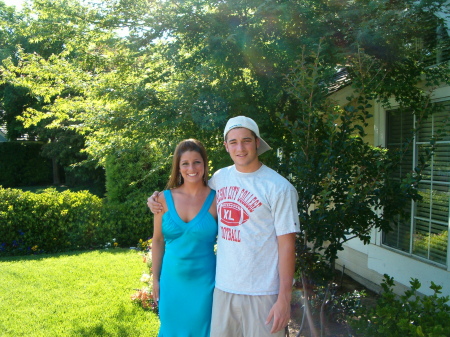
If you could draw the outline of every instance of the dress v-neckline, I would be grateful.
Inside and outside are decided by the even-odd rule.
[[[211,205],[210,199],[211,195],[215,192],[211,189],[208,195],[205,199],[201,208],[197,214],[189,221],[187,222],[182,219],[179,215],[175,205],[171,190],[167,190],[166,199],[167,201],[167,195],[169,196],[171,207],[172,205],[173,212],[178,220],[182,223],[186,225],[191,223],[195,220],[202,214],[205,212],[205,208],[207,208],[206,211],[208,211]]]

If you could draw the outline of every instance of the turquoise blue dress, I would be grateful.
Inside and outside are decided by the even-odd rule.
[[[193,220],[187,223],[180,218],[176,211],[170,189],[163,192],[169,210],[162,216],[162,231],[165,242],[165,250],[162,263],[160,278],[160,297],[159,306],[160,324],[159,337],[210,337],[210,332],[213,292],[215,284],[216,257],[214,251],[218,228],[216,220],[208,211],[214,199],[215,191],[211,190],[200,211]]]

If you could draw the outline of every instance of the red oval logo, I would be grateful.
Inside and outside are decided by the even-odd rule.
[[[237,226],[241,225],[246,222],[249,218],[248,213],[238,204],[231,202],[225,202],[219,205],[219,211],[221,222],[228,226]]]

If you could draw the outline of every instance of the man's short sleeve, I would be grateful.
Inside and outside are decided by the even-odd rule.
[[[277,236],[283,235],[291,233],[295,233],[300,231],[300,226],[298,212],[298,194],[293,186],[289,186],[289,188],[276,196],[272,204],[272,211],[276,233]]]

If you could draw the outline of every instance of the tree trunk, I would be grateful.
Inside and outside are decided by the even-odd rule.
[[[59,170],[59,166],[57,162],[56,158],[52,158],[52,162],[53,180],[53,185],[60,185],[61,183],[60,175]]]

